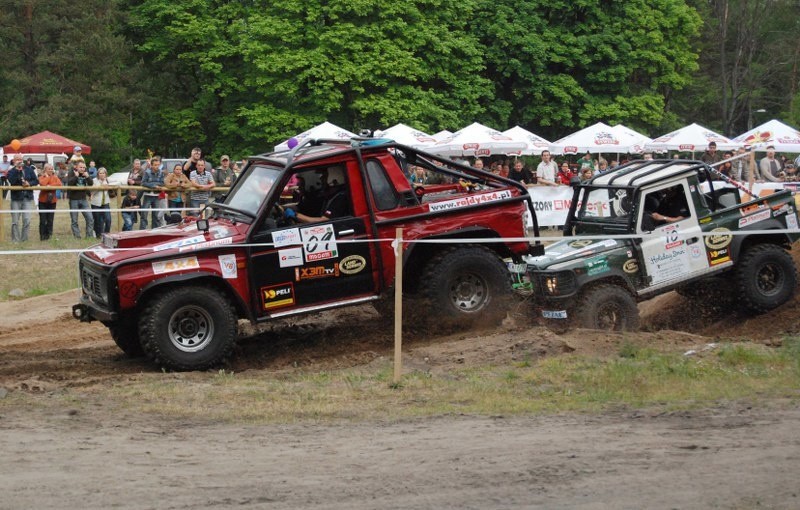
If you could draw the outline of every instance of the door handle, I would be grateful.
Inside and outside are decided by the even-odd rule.
[[[687,240],[687,245],[692,244],[698,241],[698,237],[694,237]]]
[[[355,230],[353,229],[346,229],[348,230],[343,230],[338,233],[339,236],[346,236],[355,234]]]

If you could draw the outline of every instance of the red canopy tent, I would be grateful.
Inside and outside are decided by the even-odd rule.
[[[9,144],[5,145],[2,150],[6,153],[73,153],[76,146],[80,146],[83,154],[91,154],[91,147],[54,133],[48,131],[44,131],[39,133],[20,139],[20,147],[16,149]]]

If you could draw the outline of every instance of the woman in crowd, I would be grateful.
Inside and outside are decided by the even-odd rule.
[[[116,197],[116,192],[113,190],[98,190],[91,192],[91,204],[94,223],[94,233],[97,238],[101,238],[103,233],[110,233],[111,221],[110,205],[111,199]],[[110,186],[107,177],[107,171],[104,167],[100,167],[97,172],[97,178],[94,179],[93,187],[103,187]]]
[[[40,240],[45,241],[51,238],[53,233],[54,211],[57,205],[57,190],[41,190],[38,197],[40,215],[39,230]],[[43,169],[42,174],[39,178],[39,186],[62,186],[62,181],[56,174],[53,165],[49,163],[45,163]]]

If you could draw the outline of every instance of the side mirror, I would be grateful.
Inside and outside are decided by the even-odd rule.
[[[206,234],[209,230],[209,223],[207,219],[202,218],[197,220],[196,224],[198,231],[202,231]]]
[[[572,176],[570,179],[570,186],[575,187],[581,184],[581,181],[579,177],[577,176]]]

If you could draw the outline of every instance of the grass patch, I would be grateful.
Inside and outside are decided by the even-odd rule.
[[[0,281],[0,301],[15,300],[8,295],[11,290],[18,289],[23,290],[24,298],[61,292],[80,287],[77,267],[78,253],[55,253],[60,250],[80,250],[97,243],[97,239],[75,239],[71,232],[71,220],[68,212],[68,201],[59,199],[57,211],[54,221],[54,236],[47,241],[40,241],[38,232],[39,216],[35,209],[32,214],[27,243],[14,243],[10,242],[11,230],[11,219],[8,213],[0,214],[0,219],[3,223],[3,235],[0,241],[0,251],[13,253],[0,255],[0,263],[4,269],[3,277]],[[82,236],[85,236],[85,225],[82,216],[78,218]],[[33,250],[53,251],[51,253],[26,253]],[[9,201],[5,200],[5,208],[9,208]],[[117,228],[115,219],[112,227]]]
[[[168,374],[168,379],[153,373],[134,383],[126,382],[110,388],[97,388],[105,401],[114,400],[131,412],[169,416],[174,418],[251,423],[324,422],[342,420],[389,420],[457,414],[488,415],[517,415],[562,412],[599,412],[618,407],[641,408],[655,406],[672,410],[699,407],[721,401],[772,398],[797,398],[800,385],[800,339],[787,339],[781,349],[771,349],[758,345],[725,345],[703,357],[688,357],[678,353],[666,354],[646,349],[637,350],[635,356],[601,360],[572,355],[549,358],[526,365],[476,367],[460,369],[441,376],[420,372],[406,374],[399,385],[391,384],[391,366],[366,374],[352,370],[275,376],[263,373]]]

